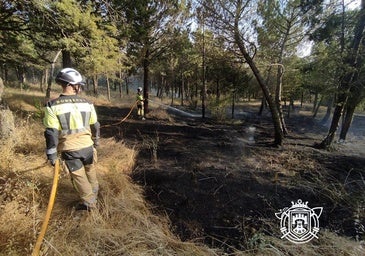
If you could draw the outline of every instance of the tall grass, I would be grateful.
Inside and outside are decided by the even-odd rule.
[[[183,242],[170,231],[170,224],[167,216],[158,216],[151,211],[152,207],[144,200],[143,189],[132,182],[129,176],[134,167],[136,151],[123,143],[111,139],[101,139],[98,149],[99,162],[96,166],[101,189],[98,204],[98,209],[89,213],[75,212],[73,207],[78,200],[77,196],[70,182],[68,173],[62,171],[60,178],[54,207],[46,234],[41,249],[41,255],[216,255],[215,251],[204,246],[189,242]],[[16,127],[14,136],[0,142],[0,255],[30,255],[36,240],[46,211],[53,178],[53,167],[47,164],[44,151],[45,143],[43,136],[44,129],[39,118],[35,115],[30,118],[26,115],[20,114],[15,120]],[[19,97],[15,96],[18,100],[13,101],[16,105],[10,107],[17,113],[23,113],[25,103],[19,103]],[[25,94],[21,98],[25,102],[29,100]],[[11,98],[8,93],[7,103],[12,102]],[[14,109],[23,106],[18,112]]]

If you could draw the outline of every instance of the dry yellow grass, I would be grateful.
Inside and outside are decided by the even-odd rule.
[[[138,186],[132,183],[128,175],[134,164],[134,150],[128,148],[122,143],[108,139],[100,141],[99,156],[100,161],[98,165],[99,177],[101,186],[99,210],[82,215],[74,212],[71,206],[77,199],[67,175],[62,173],[58,188],[55,205],[49,225],[41,251],[43,255],[175,255],[181,252],[186,255],[205,255],[214,254],[210,250],[191,243],[183,243],[169,231],[169,221],[162,216],[157,216],[152,213],[149,206],[143,198],[143,190]],[[33,145],[29,142],[17,146],[28,152],[26,157],[18,152],[18,156],[7,169],[1,169],[1,192],[2,198],[0,223],[0,249],[1,255],[29,255],[32,249],[45,213],[52,180],[52,167],[43,164],[45,160],[39,147],[31,153],[27,147]],[[40,138],[32,137],[35,141],[42,142]]]

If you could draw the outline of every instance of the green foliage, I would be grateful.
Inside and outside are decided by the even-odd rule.
[[[301,66],[301,70],[303,75],[303,88],[314,93],[327,94],[333,94],[338,84],[339,79],[344,74],[340,74],[342,73],[344,68],[341,62],[340,55],[336,54],[336,48],[331,47],[327,47],[322,44],[317,44],[314,49],[314,58],[312,57],[310,62]]]
[[[317,42],[323,42],[329,45],[335,43],[340,49],[340,44],[345,40],[349,42],[352,37],[352,31],[355,21],[357,11],[348,11],[344,13],[333,12],[333,14],[328,16],[310,35],[310,40]]]
[[[287,99],[291,99],[295,100],[300,98],[303,88],[303,84],[307,85],[304,81],[303,75],[300,68],[303,64],[304,66],[305,59],[296,57],[296,56],[291,57],[293,58],[287,58],[285,61],[285,66],[288,67],[285,71],[283,79],[283,92],[282,94],[283,98]]]
[[[114,72],[120,69],[119,60],[121,57],[119,50],[119,42],[116,38],[117,30],[113,23],[104,23],[101,17],[96,14],[92,2],[82,5],[78,1],[70,0],[65,0],[56,3],[54,7],[59,14],[57,22],[62,26],[62,37],[59,41],[60,47],[72,53],[79,67],[86,75],[91,76],[95,74]]]
[[[42,119],[44,114],[44,104],[39,100],[34,100],[34,105],[37,110],[37,111],[34,112],[34,117],[37,119]]]
[[[222,121],[226,119],[227,117],[227,110],[231,104],[231,98],[227,97],[222,99],[217,99],[214,97],[210,99],[209,98],[208,107],[211,111],[211,113],[212,117],[218,119],[216,120]]]

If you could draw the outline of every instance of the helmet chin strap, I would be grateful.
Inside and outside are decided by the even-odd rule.
[[[68,84],[69,87],[70,85],[73,89],[75,94],[78,94],[81,90],[81,86],[77,84],[76,85]]]
[[[81,86],[79,85],[73,85],[73,88],[76,94],[78,94],[81,90]]]

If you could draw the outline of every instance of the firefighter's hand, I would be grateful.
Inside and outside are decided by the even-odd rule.
[[[55,166],[57,159],[51,159],[53,160],[49,160],[50,164],[53,166]]]
[[[47,156],[48,160],[51,165],[54,166],[58,158],[57,155],[57,153],[52,154],[48,155]]]
[[[98,147],[99,145],[99,139],[95,139],[93,140],[94,142],[94,147]]]

